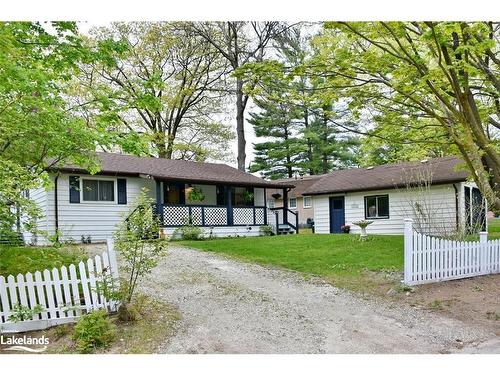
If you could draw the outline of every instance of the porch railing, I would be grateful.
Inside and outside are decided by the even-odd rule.
[[[287,208],[281,207],[270,208],[274,213],[275,211],[276,217],[276,222],[280,225],[288,225],[298,234],[299,230],[298,215],[298,213],[291,210]]]
[[[263,206],[239,206],[229,207],[221,205],[189,205],[163,204],[161,205],[155,205],[157,213],[163,226],[170,227],[182,226],[189,224],[208,227],[221,226],[238,226],[261,225],[268,225],[267,208]]]

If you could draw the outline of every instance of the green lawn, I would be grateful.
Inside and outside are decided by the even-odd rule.
[[[500,239],[500,218],[496,218],[494,219],[490,219],[488,222],[488,238],[491,239]]]
[[[220,253],[242,260],[267,265],[277,266],[301,272],[307,274],[322,276],[340,286],[356,289],[365,289],[362,284],[387,283],[386,277],[382,277],[378,280],[381,274],[394,271],[402,272],[403,262],[403,236],[370,236],[367,241],[361,242],[358,235],[336,234],[327,235],[321,234],[304,234],[283,236],[236,238],[198,241],[181,241],[183,245],[211,252]]]
[[[19,273],[23,274],[29,272],[42,271],[45,269],[51,269],[55,267],[67,266],[73,263],[77,263],[84,259],[88,258],[84,251],[74,246],[63,248],[39,247],[20,247],[0,245],[0,275],[6,276],[10,274],[15,275]]]

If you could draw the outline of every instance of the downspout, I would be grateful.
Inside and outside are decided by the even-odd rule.
[[[457,187],[456,184],[453,184],[453,185],[455,192],[455,211],[456,227],[457,233],[459,230],[459,192]]]
[[[55,203],[54,201],[55,217],[55,234],[56,242],[59,242],[59,227],[58,208],[58,183],[59,173],[57,173],[54,180],[54,195]]]

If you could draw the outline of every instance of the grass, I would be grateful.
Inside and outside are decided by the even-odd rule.
[[[290,235],[286,236],[260,237],[219,239],[200,241],[181,241],[180,244],[205,251],[223,254],[241,260],[266,265],[276,266],[300,272],[307,275],[314,275],[322,277],[337,286],[359,291],[379,293],[385,293],[388,288],[398,288],[403,266],[403,237],[391,235],[372,235],[366,242],[360,242],[358,235],[336,234],[313,234],[307,229],[302,229],[299,236]],[[490,219],[489,224],[489,239],[500,238],[500,219]]]
[[[73,263],[77,263],[88,258],[83,250],[75,246],[64,247],[60,248],[46,247],[29,247],[0,245],[0,275],[4,276],[22,274],[29,272],[43,271],[45,269],[51,269],[55,267],[59,268],[64,265],[68,266]]]
[[[488,238],[491,239],[500,239],[500,218],[495,218],[493,219],[489,219],[488,224]]]
[[[224,254],[234,258],[250,262],[281,267],[310,275],[321,276],[338,286],[356,290],[364,290],[387,284],[400,279],[394,277],[394,273],[401,273],[403,266],[403,236],[371,235],[367,241],[360,241],[358,235],[336,234],[304,234],[297,236],[292,235],[286,236],[220,239],[201,241],[183,241],[179,244],[206,251]]]

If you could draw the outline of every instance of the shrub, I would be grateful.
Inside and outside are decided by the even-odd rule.
[[[272,227],[268,225],[261,225],[259,229],[260,230],[260,234],[264,236],[270,236],[274,235],[274,232]]]
[[[179,237],[184,240],[200,240],[202,237],[202,229],[196,226],[192,225],[185,225],[178,228],[174,231],[174,237]]]
[[[102,310],[96,310],[86,315],[82,316],[75,326],[73,337],[75,341],[78,352],[83,353],[89,353],[98,348],[106,348],[114,341],[116,334],[116,329],[113,323],[109,319],[107,312],[101,309]]]
[[[147,190],[143,189],[125,220],[121,222],[115,234],[115,247],[120,255],[122,260],[121,274],[124,278],[122,285],[126,292],[122,293],[121,301],[125,306],[131,301],[136,289],[137,284],[143,276],[148,275],[151,271],[166,254],[167,246],[167,242],[163,238],[159,238],[160,224],[158,217],[153,211],[152,200],[148,197]]]

